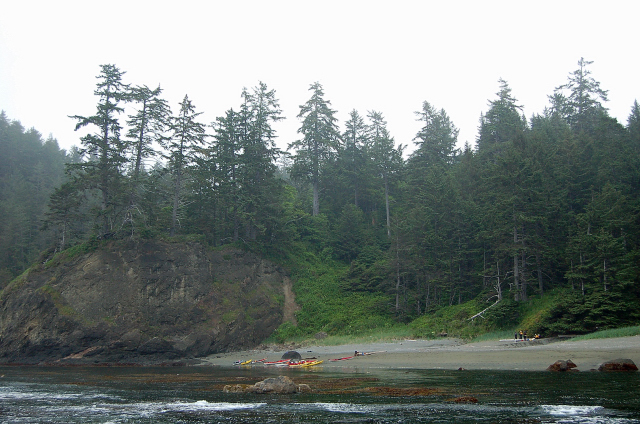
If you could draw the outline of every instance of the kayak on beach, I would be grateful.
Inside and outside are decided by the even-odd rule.
[[[335,358],[329,360],[331,361],[340,361],[352,359],[356,356],[347,356],[349,357]]]
[[[268,366],[289,365],[287,364],[291,361],[288,359],[284,359],[276,361],[271,361],[263,362],[263,364]]]
[[[353,356],[349,356],[338,358],[330,359],[330,361],[338,361],[349,360],[354,358],[357,356],[365,356],[372,355],[378,353],[383,353],[387,351],[367,352],[362,352],[356,351],[354,355]]]
[[[251,360],[241,361],[239,360],[234,362],[234,365],[242,365],[240,366],[251,365],[260,363],[264,363],[266,360],[266,358],[262,358],[264,359],[257,360],[249,359]]]
[[[290,363],[289,366],[291,368],[298,368],[309,367],[319,365],[323,363],[323,361],[321,360],[313,360],[307,361],[303,360],[303,361],[296,362],[294,363]]]
[[[251,359],[249,360],[243,361],[239,360],[234,362],[234,365],[247,365],[251,364],[253,360]]]

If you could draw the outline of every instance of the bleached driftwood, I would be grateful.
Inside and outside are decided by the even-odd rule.
[[[498,299],[491,305],[486,308],[485,309],[469,318],[468,320],[473,320],[478,317],[483,317],[484,319],[483,315],[485,312],[499,303],[501,299]]]

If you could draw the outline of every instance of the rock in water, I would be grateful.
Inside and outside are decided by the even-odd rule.
[[[280,376],[273,378],[268,378],[262,381],[257,383],[253,386],[248,388],[248,392],[260,394],[270,393],[281,394],[289,394],[296,393],[298,390],[297,386],[289,377],[285,376]]]
[[[267,394],[283,394],[304,393],[311,392],[310,387],[306,384],[302,384],[298,385],[294,383],[292,379],[286,376],[279,376],[274,378],[268,378],[253,385],[243,385],[239,384],[233,385],[228,385],[223,388],[224,393],[244,393]]]
[[[599,366],[598,370],[607,372],[610,371],[638,371],[638,368],[634,362],[630,359],[615,359],[617,360],[608,361],[603,363]]]
[[[574,367],[575,368],[578,366],[570,360],[559,360],[552,364],[547,368],[548,371],[561,372],[572,371]]]

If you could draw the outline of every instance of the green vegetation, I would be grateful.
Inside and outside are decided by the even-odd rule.
[[[61,252],[56,253],[53,257],[44,264],[46,268],[53,267],[57,266],[67,261],[88,253],[92,252],[98,249],[98,248],[104,244],[98,240],[93,239],[88,241],[75,245]]]
[[[341,335],[329,335],[325,338],[318,339],[309,335],[305,336],[300,336],[282,337],[287,331],[274,333],[265,343],[279,343],[290,342],[306,345],[331,346],[359,343],[383,343],[411,339],[414,337],[409,326],[402,324],[397,324],[389,327],[381,327],[366,329],[357,334]],[[288,323],[281,325],[281,329],[292,326]]]
[[[348,267],[334,260],[311,254],[308,249],[292,252],[287,263],[288,268],[293,270],[294,288],[297,303],[302,307],[297,314],[298,325],[295,327],[288,323],[283,324],[274,335],[275,340],[291,340],[309,337],[321,331],[338,336],[354,336],[375,328],[390,328],[396,326],[393,316],[385,312],[386,297],[378,293],[362,293],[345,290],[345,275],[348,271]]]
[[[227,324],[229,324],[236,320],[240,313],[240,312],[236,310],[232,310],[227,312],[222,316],[222,321]]]
[[[624,327],[615,329],[603,330],[588,334],[575,337],[571,340],[585,340],[606,338],[625,337],[629,337],[636,336],[640,335],[640,326],[632,326],[628,327]]]

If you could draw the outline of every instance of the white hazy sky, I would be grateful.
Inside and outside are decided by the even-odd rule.
[[[124,82],[155,87],[160,83],[173,110],[187,93],[207,125],[230,108],[238,109],[242,87],[255,87],[260,80],[275,90],[286,120],[276,126],[281,147],[297,138],[299,107],[310,97],[309,85],[317,80],[323,85],[326,98],[337,112],[341,128],[352,108],[364,115],[371,109],[382,112],[397,143],[413,145],[412,140],[420,127],[414,115],[425,100],[446,111],[460,131],[459,144],[475,142],[479,117],[498,90],[498,78],[506,79],[527,117],[543,111],[554,88],[566,82],[581,56],[592,62],[591,73],[609,93],[609,113],[625,125],[634,100],[640,98],[640,56],[638,52],[638,23],[640,4],[637,0],[581,1],[546,0],[474,1],[385,0],[205,1],[79,0],[4,1],[0,11],[0,108],[13,120],[19,120],[27,128],[34,127],[46,137],[51,133],[64,149],[80,142],[70,115],[91,115],[97,100],[93,94],[100,64],[114,64],[126,73]]]

